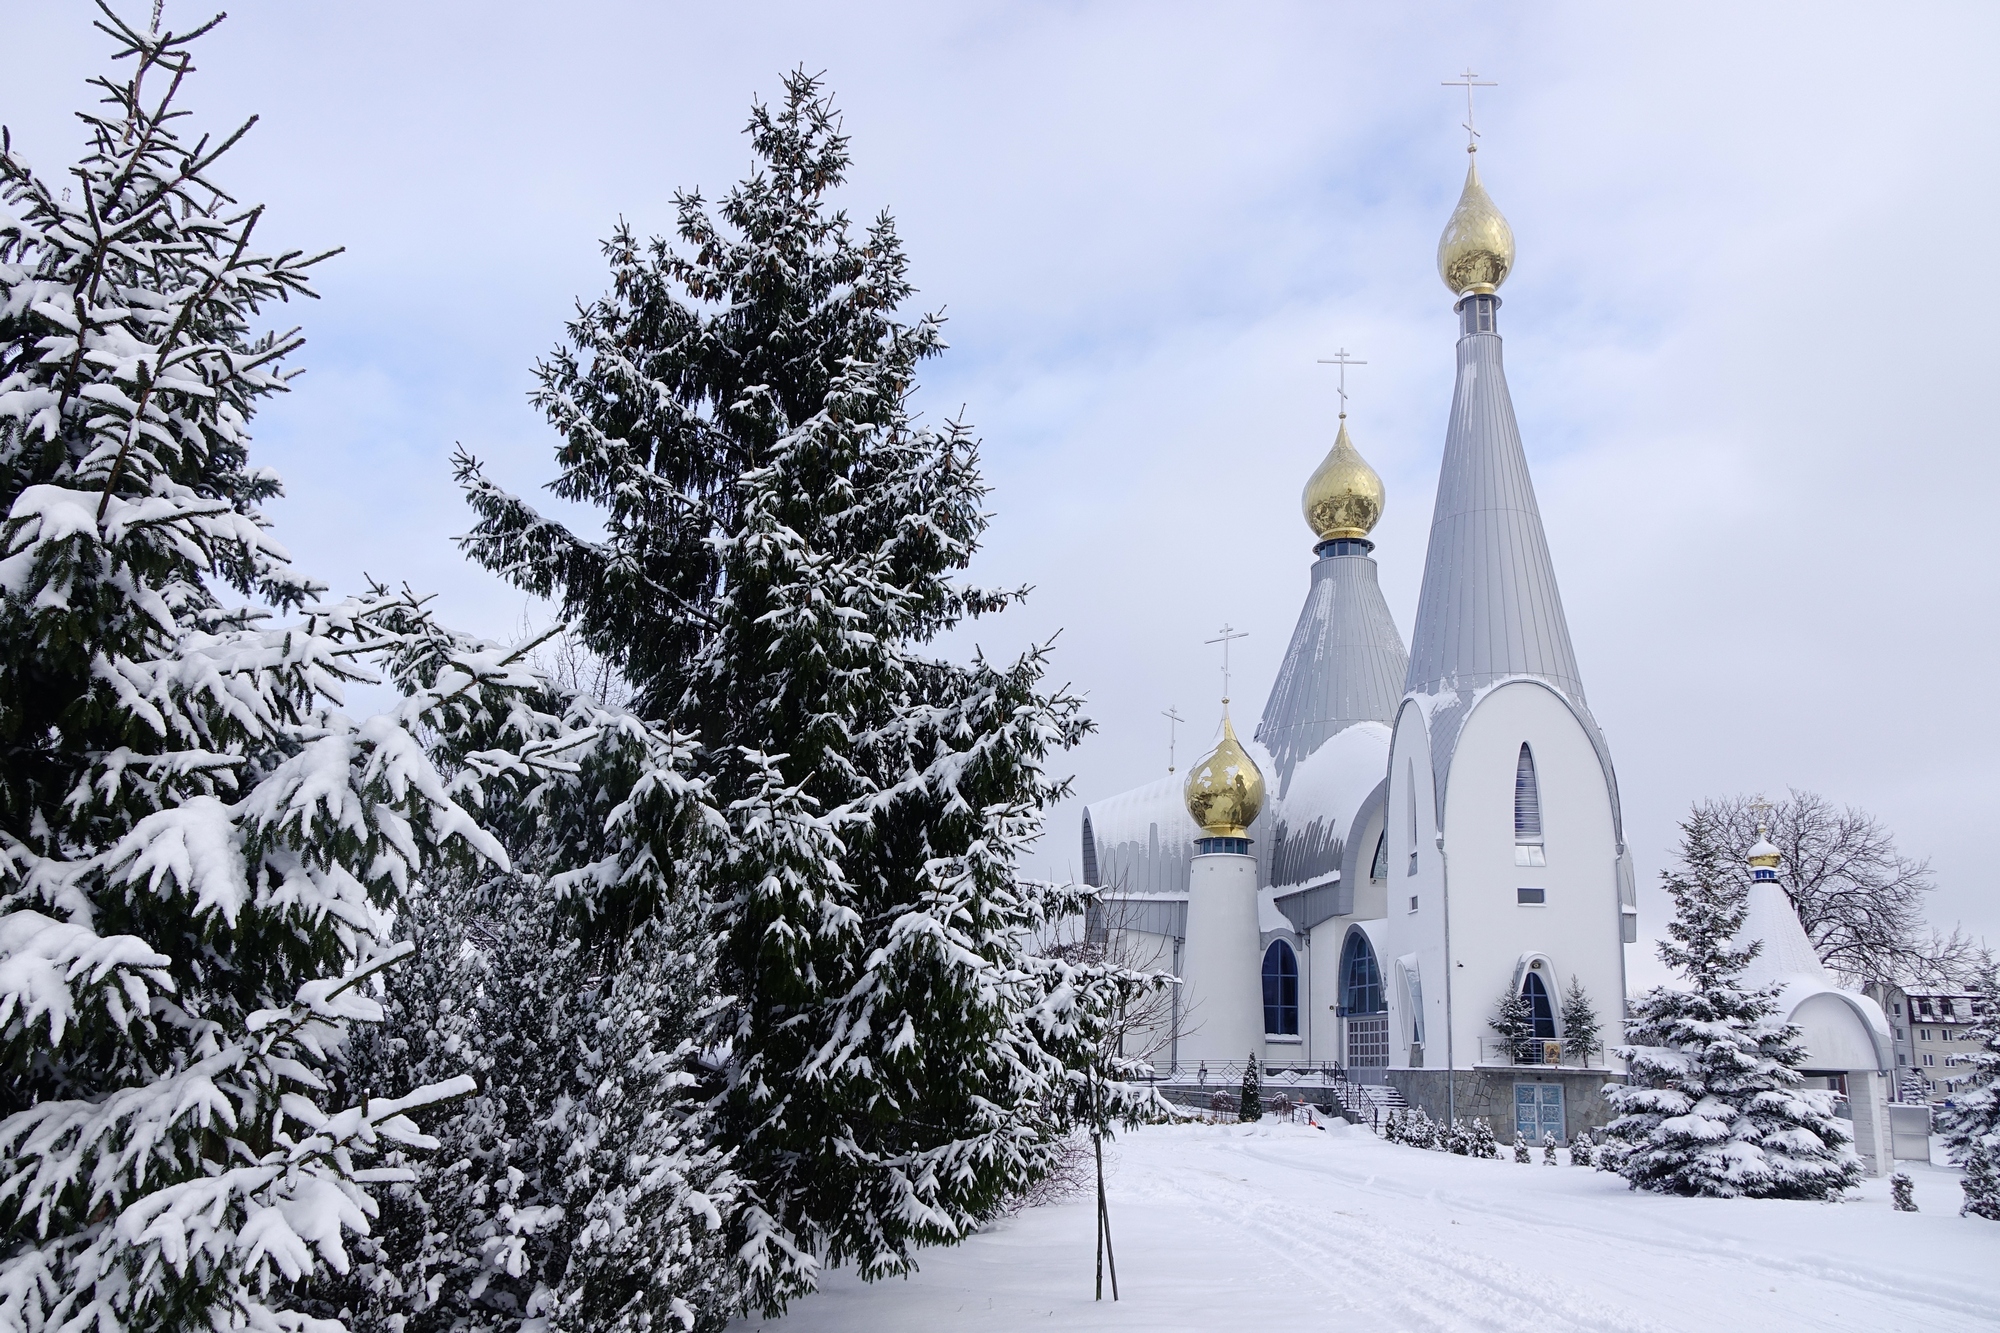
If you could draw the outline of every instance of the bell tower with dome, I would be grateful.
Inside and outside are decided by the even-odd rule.
[[[1437,265],[1458,317],[1457,373],[1409,662],[1387,766],[1390,880],[1384,929],[1406,983],[1390,987],[1390,1082],[1435,1116],[1478,1117],[1532,1135],[1602,1121],[1606,1052],[1569,1039],[1566,1014],[1587,1005],[1603,1022],[1602,1048],[1616,1045],[1625,984],[1624,946],[1636,938],[1635,896],[1610,751],[1587,703],[1505,374],[1498,320],[1499,290],[1515,267],[1514,234],[1480,179],[1474,145],[1462,192],[1439,241]],[[1491,1026],[1498,997],[1519,993],[1531,1003],[1538,1040],[1517,1046],[1497,1040]]]
[[[1219,1065],[1264,1055],[1265,1036],[1258,1008],[1249,1002],[1259,988],[1259,916],[1257,864],[1249,832],[1265,804],[1265,781],[1260,769],[1236,736],[1224,698],[1221,743],[1191,769],[1184,787],[1186,809],[1199,831],[1190,865],[1186,911],[1182,1001],[1189,1031],[1180,1039],[1181,1059]]]

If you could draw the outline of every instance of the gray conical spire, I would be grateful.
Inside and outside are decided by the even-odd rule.
[[[1255,735],[1273,756],[1276,789],[1283,793],[1298,762],[1345,728],[1363,720],[1390,723],[1398,703],[1408,661],[1402,641],[1379,587],[1376,565],[1363,541],[1326,542],[1339,553],[1324,554],[1313,566],[1311,587]]]
[[[1501,340],[1496,331],[1497,296],[1475,294],[1460,300],[1461,337],[1457,345],[1457,379],[1407,676],[1407,690],[1415,695],[1474,690],[1509,676],[1528,675],[1547,680],[1582,710],[1586,705],[1542,525],[1502,367]]]

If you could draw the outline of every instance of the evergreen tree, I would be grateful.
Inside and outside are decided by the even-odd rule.
[[[1982,1139],[1961,1154],[1963,1203],[1960,1211],[1962,1216],[1975,1216],[2000,1222],[2000,1154],[1988,1139]]]
[[[1676,910],[1660,956],[1684,976],[1689,989],[1656,988],[1638,1001],[1626,1030],[1632,1042],[1617,1051],[1628,1064],[1629,1084],[1608,1086],[1606,1094],[1619,1116],[1608,1126],[1620,1172],[1635,1188],[1674,1194],[1818,1199],[1835,1196],[1859,1181],[1862,1168],[1851,1147],[1852,1135],[1832,1112],[1829,1093],[1800,1090],[1804,1046],[1798,1029],[1778,1021],[1776,991],[1743,987],[1740,974],[1763,945],[1736,941],[1747,912],[1747,889],[1733,874],[1734,851],[1726,845],[1713,818],[1698,809],[1682,826],[1681,864],[1662,875]]]
[[[1545,1132],[1542,1142],[1542,1154],[1543,1164],[1552,1166],[1559,1165],[1556,1139],[1552,1132]]]
[[[252,333],[269,304],[308,294],[309,257],[256,246],[261,208],[238,205],[213,174],[242,133],[187,142],[175,102],[200,35],[138,30],[103,10],[125,77],[95,79],[107,109],[83,115],[91,140],[80,164],[52,181],[0,146],[0,581],[0,1293],[0,1327],[32,1329],[300,1328],[290,1285],[322,1268],[347,1268],[347,1242],[377,1210],[367,1164],[384,1146],[430,1144],[405,1112],[469,1091],[468,1078],[382,1088],[349,1104],[328,1092],[330,1058],[352,1025],[381,1018],[378,976],[405,952],[389,940],[389,917],[413,886],[454,858],[506,859],[467,807],[546,763],[519,746],[463,751],[449,780],[428,759],[423,739],[500,726],[533,682],[517,657],[443,632],[419,599],[379,588],[340,602],[293,568],[258,509],[280,483],[250,461],[248,423],[260,403],[285,387],[298,334]],[[342,688],[386,680],[405,693],[393,711],[356,722],[339,707]]]
[[[2000,970],[1989,963],[1981,974],[1973,1001],[1973,1022],[1964,1039],[1978,1044],[1972,1055],[1958,1058],[1972,1060],[1973,1072],[1966,1078],[1966,1089],[1950,1098],[1939,1116],[1939,1129],[1945,1140],[1951,1161],[1966,1170],[1967,1210],[1977,1215],[2000,1218],[2000,1193],[1990,1193],[1978,1207],[1974,1204],[1975,1184],[1993,1185],[1993,1164],[2000,1161]]]
[[[1531,1164],[1532,1158],[1526,1135],[1516,1133],[1513,1148],[1513,1160],[1519,1164]]]
[[[1535,1025],[1532,1006],[1526,995],[1517,987],[1508,987],[1497,1000],[1493,1017],[1489,1021],[1489,1025],[1497,1034],[1510,1057],[1518,1061],[1539,1063],[1534,1042]]]
[[[1892,1204],[1895,1211],[1910,1212],[1919,1211],[1914,1199],[1914,1179],[1905,1171],[1896,1171],[1890,1178],[1892,1194]]]
[[[700,742],[693,767],[727,822],[725,850],[672,892],[707,894],[722,935],[716,986],[729,1000],[714,1017],[719,1129],[748,1191],[734,1239],[756,1302],[773,1311],[811,1283],[816,1263],[855,1263],[869,1279],[909,1270],[917,1245],[956,1240],[1056,1159],[1067,1070],[1036,1029],[1055,974],[1030,964],[1036,939],[1068,897],[1017,877],[1016,864],[1064,788],[1044,762],[1084,732],[1074,698],[1043,689],[1044,650],[1007,664],[949,662],[924,650],[941,633],[1013,599],[958,582],[987,521],[975,443],[962,425],[920,426],[908,406],[919,364],[943,351],[938,320],[902,316],[913,291],[902,246],[886,213],[859,235],[827,199],[847,171],[847,144],[817,79],[790,75],[782,106],[754,108],[749,131],[758,169],[711,209],[698,194],[679,197],[679,247],[619,229],[608,244],[612,292],[579,310],[564,346],[538,368],[537,400],[560,435],[558,495],[601,508],[603,536],[580,537],[489,482],[469,456],[459,466],[479,522],[465,543],[473,558],[559,606],[585,644],[634,686],[637,715]],[[577,880],[565,900],[593,929],[621,932],[660,904]]]
[[[1572,1166],[1589,1167],[1594,1164],[1593,1136],[1588,1130],[1572,1137],[1570,1148],[1570,1160]]]
[[[392,1192],[379,1230],[350,1280],[323,1286],[319,1305],[361,1330],[510,1329],[531,1318],[548,1330],[716,1329],[742,1302],[726,1243],[738,1191],[698,1089],[698,1038],[712,1000],[713,944],[702,903],[671,891],[719,832],[700,785],[684,777],[690,746],[592,698],[570,695],[561,716],[519,721],[563,739],[570,767],[548,777],[500,823],[524,868],[561,860],[577,868],[553,880],[529,873],[463,877],[412,905],[403,926],[419,949],[413,982],[392,998],[391,1022],[358,1046],[345,1071],[356,1085],[471,1073],[481,1087],[441,1129],[442,1151],[397,1162],[415,1178]],[[636,922],[627,933],[582,936],[558,899],[574,900],[585,880],[607,906],[600,917]]]
[[[1238,1114],[1241,1121],[1248,1123],[1260,1120],[1263,1112],[1261,1094],[1260,1061],[1253,1051],[1247,1059],[1240,1087]]]
[[[1578,1065],[1584,1065],[1602,1049],[1601,1025],[1593,1003],[1578,979],[1573,975],[1564,999],[1562,1018],[1562,1050],[1565,1058]]]

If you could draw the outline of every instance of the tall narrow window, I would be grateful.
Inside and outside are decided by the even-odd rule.
[[[1526,974],[1522,987],[1522,994],[1527,1001],[1532,1027],[1531,1036],[1537,1040],[1554,1040],[1557,1035],[1554,1009],[1548,992],[1538,972],[1530,969]]]
[[[1386,828],[1378,837],[1369,873],[1371,879],[1385,879],[1387,874]]]
[[[1541,803],[1535,763],[1530,747],[1524,742],[1519,751],[1514,791],[1514,823],[1516,846],[1516,864],[1523,866],[1540,866],[1545,864]]]
[[[1413,760],[1406,760],[1406,771],[1408,854],[1408,874],[1416,875],[1418,867],[1418,850],[1417,846],[1418,828],[1416,803],[1417,795],[1415,788]]]
[[[1262,980],[1265,1032],[1271,1035],[1297,1036],[1299,1032],[1298,971],[1295,953],[1287,942],[1280,940],[1271,945],[1264,958]]]

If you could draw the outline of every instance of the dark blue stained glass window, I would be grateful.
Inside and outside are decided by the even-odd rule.
[[[1532,1037],[1538,1040],[1554,1040],[1557,1036],[1555,1017],[1550,997],[1541,977],[1536,971],[1530,970],[1524,979],[1522,992],[1528,1001],[1533,1026]]]
[[[1295,953],[1288,943],[1280,939],[1271,945],[1264,958],[1262,980],[1265,1032],[1277,1035],[1299,1035],[1299,977]]]
[[[1340,970],[1342,1011],[1347,1017],[1383,1014],[1388,1011],[1381,973],[1374,950],[1363,932],[1357,929],[1350,931],[1343,949]]]

